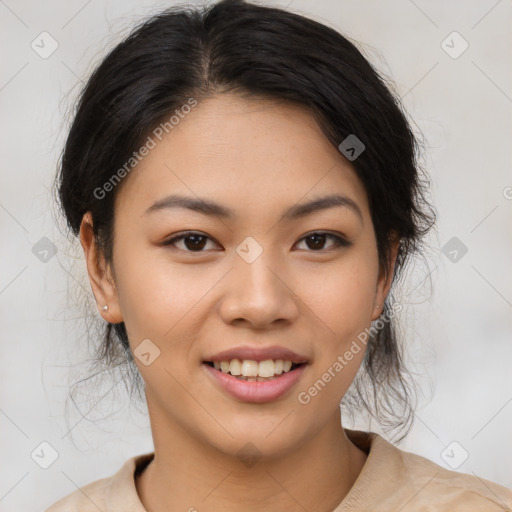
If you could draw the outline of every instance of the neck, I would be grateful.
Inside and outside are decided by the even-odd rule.
[[[241,464],[239,458],[224,454],[208,446],[202,445],[188,434],[177,437],[174,431],[165,438],[155,438],[155,457],[136,481],[137,492],[147,512],[165,510],[170,512],[186,510],[190,511],[207,509],[211,512],[229,512],[243,510],[249,512],[265,510],[291,512],[309,510],[330,512],[344,499],[360,473],[367,457],[365,453],[350,442],[341,426],[339,414],[329,422],[324,429],[295,451],[270,460],[262,459],[252,465]]]

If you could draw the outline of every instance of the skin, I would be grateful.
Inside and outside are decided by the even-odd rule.
[[[232,95],[219,95],[199,103],[126,177],[116,197],[113,265],[107,264],[95,244],[90,213],[83,216],[80,237],[86,258],[91,285],[102,317],[111,323],[125,322],[132,350],[148,338],[161,352],[149,366],[134,358],[144,381],[156,457],[135,483],[141,500],[148,512],[188,510],[214,511],[332,511],[344,498],[362,470],[367,455],[347,439],[340,422],[339,403],[352,382],[363,359],[364,348],[306,405],[299,404],[297,394],[308,389],[379,315],[390,286],[398,241],[393,242],[390,269],[379,268],[376,242],[365,190],[348,160],[329,142],[309,112],[302,107],[263,99],[245,99]],[[268,404],[238,401],[219,388],[201,366],[206,356],[243,344],[255,346],[281,345],[307,357],[309,364],[296,386],[286,395]],[[173,193],[212,200],[235,211],[234,219],[222,219],[181,208],[144,213],[153,203]],[[290,206],[334,193],[349,197],[359,208],[361,216],[348,207],[339,206],[317,211],[298,219],[279,222],[280,215]],[[235,250],[248,235],[254,238],[264,251],[254,262],[248,264]],[[236,453],[250,441],[262,456],[254,466],[246,467]],[[165,246],[163,242],[188,230],[207,236],[199,250],[187,239]],[[320,230],[344,237],[352,245],[339,247],[330,236],[316,243],[304,237]]]

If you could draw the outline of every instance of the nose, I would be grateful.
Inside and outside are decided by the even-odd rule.
[[[287,283],[286,272],[266,260],[264,251],[256,260],[250,263],[237,256],[232,269],[225,278],[225,291],[220,309],[221,316],[226,324],[246,324],[253,329],[268,329],[275,325],[291,323],[297,319],[299,311],[298,304],[298,298],[293,290],[293,283]]]

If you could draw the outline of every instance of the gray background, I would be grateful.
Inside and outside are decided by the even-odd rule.
[[[512,378],[512,319],[511,226],[512,222],[511,123],[512,117],[511,36],[512,2],[503,0],[411,1],[286,0],[266,3],[284,6],[330,25],[356,41],[367,58],[392,79],[411,117],[424,135],[427,153],[423,162],[433,182],[432,197],[438,212],[438,227],[429,240],[426,265],[420,260],[411,268],[403,295],[404,309],[402,317],[408,349],[421,391],[414,429],[399,447],[422,455],[440,464],[512,487]],[[89,381],[76,405],[68,399],[69,383],[79,380],[86,370],[87,347],[83,308],[90,289],[80,248],[69,243],[55,223],[50,188],[67,126],[67,116],[83,80],[98,61],[139,18],[173,3],[129,0],[51,1],[0,0],[0,41],[3,55],[0,69],[1,147],[0,204],[1,245],[0,300],[1,316],[0,511],[40,511],[82,485],[113,474],[128,457],[153,450],[150,432],[145,412],[128,406],[129,399],[122,387],[103,381]],[[51,49],[51,40],[40,34],[46,30],[59,46],[47,59],[40,54]],[[41,442],[49,443],[59,456],[47,470],[40,467],[51,460],[51,448]],[[470,47],[459,56],[466,40]]]

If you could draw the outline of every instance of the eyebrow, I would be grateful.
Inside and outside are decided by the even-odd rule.
[[[208,199],[190,197],[177,194],[173,194],[157,201],[144,212],[144,215],[152,212],[176,208],[185,208],[202,214],[220,218],[231,219],[235,218],[235,213],[228,208]],[[335,207],[342,207],[347,208],[359,216],[362,222],[363,218],[361,210],[354,200],[346,196],[335,194],[314,199],[306,203],[297,204],[287,209],[280,217],[279,222],[285,220],[289,221],[304,217],[318,211],[324,210]]]

